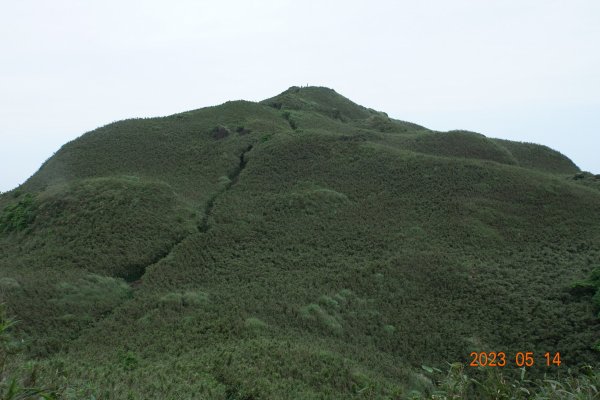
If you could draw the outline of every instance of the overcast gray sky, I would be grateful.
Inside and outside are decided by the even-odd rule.
[[[531,1],[525,0],[326,1],[134,1],[0,0],[0,191],[6,191],[23,182],[64,143],[96,127],[124,118],[166,115],[236,99],[259,100],[270,97],[294,85],[318,85],[330,87],[358,103],[437,130],[467,129],[491,136],[546,144],[570,156],[582,169],[600,173],[600,0]]]

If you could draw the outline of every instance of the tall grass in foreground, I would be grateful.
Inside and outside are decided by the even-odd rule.
[[[54,395],[45,390],[34,387],[36,378],[35,370],[24,380],[22,381],[11,375],[10,367],[11,357],[16,355],[19,350],[18,345],[15,345],[10,334],[10,329],[16,324],[15,320],[6,316],[3,304],[0,304],[0,400],[15,400],[38,399],[44,399],[48,400],[55,399]]]
[[[529,379],[525,367],[513,372],[504,373],[497,369],[481,369],[475,372],[476,378],[465,370],[465,365],[460,363],[450,364],[446,372],[439,369],[425,366],[421,367],[437,382],[435,387],[428,395],[414,390],[410,395],[409,399],[434,399],[438,400],[453,399],[508,400],[533,399],[538,400],[545,399],[568,400],[600,399],[600,374],[590,366],[584,367],[575,375],[569,369],[565,375],[551,378],[545,375],[541,378]]]

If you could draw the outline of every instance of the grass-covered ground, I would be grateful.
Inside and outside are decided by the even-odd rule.
[[[21,352],[8,360],[3,376],[29,377],[35,369],[36,386],[57,388],[63,398],[150,399],[288,399],[407,398],[443,390],[449,396],[484,398],[472,378],[493,385],[518,386],[542,396],[551,385],[544,380],[544,372],[562,385],[590,389],[598,379],[586,366],[598,367],[600,323],[592,289],[580,287],[600,263],[600,185],[596,176],[582,173],[568,158],[544,146],[496,140],[469,131],[435,132],[355,104],[328,88],[293,88],[261,103],[239,101],[162,118],[123,121],[102,127],[66,144],[21,187],[0,197],[0,295],[8,314],[20,321],[10,330]],[[527,380],[513,364],[504,368],[502,378],[473,368],[447,368],[448,363],[468,364],[471,351],[535,352],[537,364],[527,370]],[[544,352],[561,353],[562,366],[543,367]]]

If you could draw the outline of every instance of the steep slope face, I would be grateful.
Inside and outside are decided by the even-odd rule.
[[[600,193],[562,177],[574,170],[567,159],[554,153],[551,164],[526,158],[530,145],[499,142],[468,132],[439,133],[363,108],[325,88],[294,88],[261,104],[235,102],[165,118],[117,123],[90,133],[66,146],[20,189],[23,194],[2,196],[13,223],[0,234],[0,295],[22,322],[19,328],[37,362],[41,377],[49,382],[65,374],[74,398],[88,396],[122,398],[395,398],[413,388],[424,390],[431,384],[418,371],[420,366],[467,360],[470,351],[507,351],[561,352],[567,365],[599,364],[598,354],[591,350],[600,326],[589,301],[568,291],[571,283],[586,276],[600,260]]]
[[[40,190],[52,185],[84,178],[104,176],[133,176],[168,182],[178,193],[191,200],[203,202],[215,189],[219,177],[235,166],[239,152],[249,143],[255,140],[258,133],[284,132],[290,129],[276,110],[249,102],[235,101],[221,105],[160,118],[128,120],[111,124],[93,131],[63,146],[52,158],[47,161],[33,177],[24,184],[22,190]]]

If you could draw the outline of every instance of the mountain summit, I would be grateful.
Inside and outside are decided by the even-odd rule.
[[[39,381],[48,386],[59,381],[67,398],[137,398],[295,399],[400,398],[414,390],[427,394],[434,390],[435,378],[425,374],[455,362],[469,362],[471,352],[505,352],[513,365],[517,352],[535,352],[538,373],[554,371],[543,365],[542,353],[561,353],[564,364],[574,367],[600,363],[598,352],[593,350],[600,326],[588,292],[573,290],[573,284],[587,278],[600,259],[600,183],[559,152],[541,145],[494,139],[468,131],[436,132],[356,104],[327,87],[295,87],[262,102],[235,101],[160,118],[132,119],[105,125],[66,144],[17,190],[0,195],[0,294],[9,314],[20,321],[12,333],[24,343],[22,359],[10,366],[21,375],[33,364]]]

